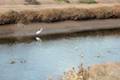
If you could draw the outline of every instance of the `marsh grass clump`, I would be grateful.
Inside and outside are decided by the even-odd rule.
[[[111,11],[113,11],[111,7],[107,7],[103,6],[104,7],[100,7],[91,9],[92,12],[96,19],[106,19],[114,17],[113,16],[113,12]]]
[[[24,23],[37,22],[53,22],[58,21],[62,18],[60,17],[62,13],[61,14],[61,10],[53,9],[44,9],[46,10],[34,11],[28,11],[30,10],[25,11],[21,11],[21,17],[22,15],[21,20],[21,22]]]
[[[117,5],[113,7],[112,8],[113,12],[112,10],[113,16],[113,18],[120,18],[120,5]]]
[[[20,13],[21,19],[18,21],[21,23],[27,24],[28,23],[36,21],[37,17],[37,12],[35,11],[30,10],[32,11],[28,10],[25,10],[27,11],[21,11]]]
[[[7,11],[7,12],[0,14],[0,24],[4,24],[17,23],[17,22],[19,19],[19,13],[15,11]]]
[[[89,76],[89,73],[87,69],[83,68],[83,66],[82,66],[77,70],[74,69],[76,68],[73,68],[67,72],[65,72],[62,78],[62,80],[88,80]]]
[[[41,16],[41,19],[43,22],[55,22],[55,21],[60,21],[61,20],[62,10],[61,9],[59,10],[59,9],[48,9],[48,10],[42,10],[42,13],[41,14],[39,14],[39,18]],[[43,13],[44,13],[44,14]],[[63,15],[64,15],[64,14]]]
[[[80,8],[82,9],[77,9],[76,8],[75,13],[71,13],[73,14],[73,18],[70,19],[74,20],[85,20],[94,18],[94,15],[91,14],[93,13],[88,10],[90,9],[86,9]]]

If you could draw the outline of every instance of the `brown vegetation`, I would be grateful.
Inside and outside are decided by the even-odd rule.
[[[106,6],[91,8],[77,8],[73,7],[63,8],[50,8],[35,10],[21,10],[23,11],[11,10],[7,11],[4,13],[0,13],[0,24],[4,24],[17,23],[21,22],[24,23],[39,22],[53,22],[67,20],[81,20],[96,19],[103,19],[116,18],[120,18],[120,5],[115,5],[117,6]]]
[[[108,64],[104,64],[100,65],[100,64],[92,66],[90,70],[89,69],[90,76],[89,80],[120,80],[120,63],[106,63]]]
[[[80,70],[75,70],[75,68],[72,68],[74,69],[67,71],[69,72],[65,72],[62,78],[62,80],[88,80],[89,76],[89,73],[87,69],[83,68],[82,63],[79,69]]]
[[[61,80],[120,80],[120,63],[108,63],[106,64],[101,64],[92,66],[88,69],[86,69],[81,66],[79,70],[75,70],[73,67],[73,69],[68,71],[69,72],[65,72],[64,76],[63,74],[63,79]]]

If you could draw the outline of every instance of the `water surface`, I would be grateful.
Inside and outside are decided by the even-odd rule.
[[[102,37],[98,36],[90,36],[88,37],[78,37],[66,39],[52,40],[40,42],[24,43],[19,43],[10,45],[8,44],[1,44],[0,47],[0,80],[46,80],[48,76],[57,76],[63,74],[63,72],[72,67],[76,67],[80,65],[82,63],[84,63],[85,66],[87,66],[98,63],[115,62],[120,62],[120,36],[106,36]]]

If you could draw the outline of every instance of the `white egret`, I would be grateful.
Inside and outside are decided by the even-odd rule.
[[[43,30],[43,28],[39,29],[36,33],[36,35],[39,35]]]
[[[42,41],[40,37],[35,37],[36,40],[41,42]]]
[[[36,32],[36,35],[39,35],[43,30],[43,28],[42,28]],[[34,38],[38,41],[42,41],[40,37],[36,37]]]

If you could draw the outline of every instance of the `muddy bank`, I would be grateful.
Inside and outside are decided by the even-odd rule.
[[[78,36],[88,36],[88,35],[90,36],[95,35],[93,36],[98,35],[119,35],[120,33],[120,28],[119,30],[120,26],[119,23],[120,19],[108,19],[106,20],[97,20],[85,21],[79,22],[81,21],[68,21],[53,23],[42,23],[28,24],[24,25],[26,24],[18,24],[4,25],[0,26],[0,41],[24,41],[35,40],[35,37],[39,37],[43,39],[43,40],[54,39],[64,38],[75,36],[73,37]],[[36,34],[37,31],[41,29],[42,27],[43,29],[43,30],[40,34]]]
[[[103,64],[100,64],[94,65],[90,67],[87,69],[86,69],[81,65],[78,70],[75,70],[75,68],[71,69],[70,71],[66,72],[65,73],[62,79],[63,80],[120,80],[120,63],[107,63]]]
[[[84,35],[82,36],[89,35],[107,35],[105,34],[110,35],[110,34],[119,35],[120,33],[120,24],[119,26],[120,19],[108,19],[106,20],[99,20],[83,21],[68,21],[53,23],[41,23],[29,24],[23,25],[25,24],[18,24],[4,25],[0,26],[0,40],[3,41],[10,40],[10,41],[12,40],[17,41],[22,40],[26,41],[31,40],[35,40],[35,37],[39,37],[43,39],[53,39],[65,37],[70,36],[77,36]],[[41,33],[40,34],[36,34],[36,32],[40,30],[41,28],[43,29]]]
[[[46,23],[54,22],[70,20],[77,21],[85,20],[96,19],[103,19],[116,18],[120,18],[120,5],[118,4],[95,4],[97,5],[93,4],[94,5],[90,4],[92,5],[55,5],[39,6],[1,6],[0,10],[4,12],[0,12],[0,25],[16,23],[21,23],[26,24],[38,22],[48,22]]]

